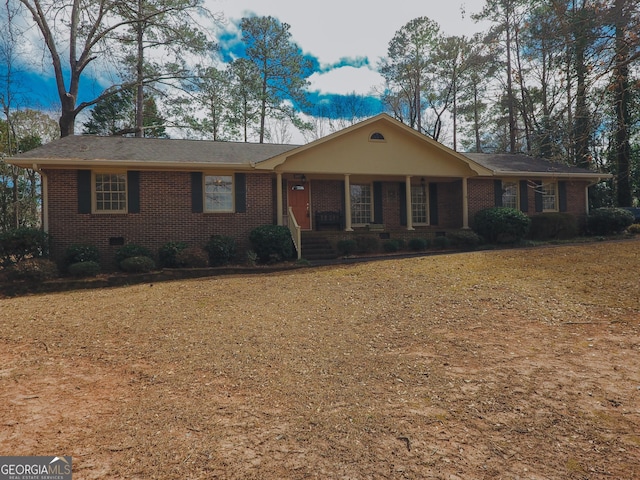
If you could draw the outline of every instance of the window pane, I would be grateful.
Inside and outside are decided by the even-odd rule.
[[[426,224],[428,223],[427,210],[427,190],[426,186],[420,185],[421,186],[413,185],[411,187],[411,197],[412,215],[413,223],[420,224],[418,223]]]
[[[352,220],[352,224],[363,224],[370,223],[372,219],[372,206],[371,185],[350,185],[351,200]]]
[[[205,210],[211,212],[233,212],[233,178],[230,174],[223,176],[205,176]]]
[[[556,193],[556,183],[548,183],[542,185],[543,205],[543,211],[553,211],[557,210]]]
[[[502,206],[505,207],[517,209],[518,207],[518,184],[515,182],[503,182]]]
[[[122,173],[112,174],[114,173],[95,173],[95,189],[96,211],[101,212],[126,212],[126,174]]]

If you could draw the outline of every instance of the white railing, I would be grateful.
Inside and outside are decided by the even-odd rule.
[[[287,222],[297,253],[297,257],[299,261],[302,258],[301,247],[301,229],[294,215],[291,207],[289,207],[288,212],[288,217]]]

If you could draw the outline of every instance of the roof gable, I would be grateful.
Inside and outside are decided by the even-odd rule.
[[[255,168],[288,172],[301,172],[323,174],[353,174],[450,177],[473,176],[480,174],[491,175],[490,170],[384,114],[377,116],[305,145],[283,153],[273,158],[257,164]],[[385,139],[371,138],[375,134]]]

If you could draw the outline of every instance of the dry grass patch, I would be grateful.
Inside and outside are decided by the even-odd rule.
[[[74,456],[74,478],[130,479],[135,478],[488,478],[640,478],[640,241],[631,241],[522,250],[469,253],[317,268],[257,276],[235,276],[0,300],[0,326],[0,450],[13,455],[42,454]]]

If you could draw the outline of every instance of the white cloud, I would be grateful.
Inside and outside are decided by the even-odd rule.
[[[254,13],[261,16],[272,16],[289,25],[293,40],[306,52],[318,58],[322,64],[331,64],[344,57],[367,56],[372,63],[376,63],[378,59],[386,55],[388,44],[397,30],[414,18],[425,16],[439,23],[443,32],[449,35],[470,35],[481,28],[471,20],[470,15],[481,10],[486,0],[448,0],[444,1],[404,0],[393,3],[362,2],[339,0],[327,0],[312,3],[296,0],[206,0],[206,4],[212,11],[222,13],[228,18],[237,20],[250,13]],[[461,11],[462,7],[466,12],[463,20]]]
[[[357,68],[349,66],[345,66],[323,73],[315,73],[309,78],[310,84],[309,91],[318,91],[322,93],[345,94],[349,94],[354,93],[362,95],[367,95],[371,93],[371,88],[382,85],[383,79],[380,74],[368,68],[364,67]]]

